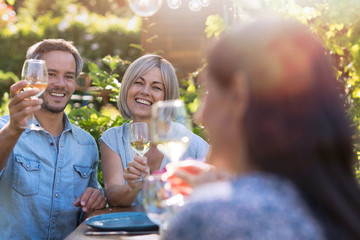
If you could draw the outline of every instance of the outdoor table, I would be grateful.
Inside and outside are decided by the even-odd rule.
[[[83,222],[69,235],[64,239],[67,240],[92,240],[105,239],[136,240],[159,240],[160,238],[159,234],[139,235],[123,236],[125,235],[92,236],[86,236],[84,233],[88,230],[92,230],[94,229],[89,226],[88,226]],[[90,217],[97,215],[109,213],[126,212],[140,212],[144,211],[143,207],[140,205],[134,205],[136,206],[124,207],[108,207],[103,209],[97,210],[90,214],[89,218]]]

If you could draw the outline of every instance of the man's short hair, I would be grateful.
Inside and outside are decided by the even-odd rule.
[[[78,77],[81,71],[83,66],[83,62],[81,57],[78,51],[72,42],[64,40],[65,39],[46,39],[33,45],[28,49],[26,56],[27,59],[40,59],[43,54],[53,51],[62,51],[71,53],[73,55],[76,65],[76,77]]]

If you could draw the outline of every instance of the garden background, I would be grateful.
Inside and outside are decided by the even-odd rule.
[[[153,23],[152,17],[142,18],[135,15],[130,9],[126,0],[0,0],[0,115],[8,114],[9,87],[13,82],[18,81],[27,48],[34,43],[46,38],[62,38],[74,42],[84,59],[84,71],[91,80],[91,88],[79,89],[76,93],[80,100],[73,99],[66,110],[72,122],[86,130],[97,140],[106,129],[120,125],[123,121],[116,108],[117,95],[121,86],[122,75],[131,61],[146,53],[156,53],[167,55],[163,48],[154,48],[154,42],[162,36],[147,30]],[[347,111],[353,122],[353,127],[359,130],[360,122],[360,0],[212,0],[209,4],[220,4],[225,7],[216,14],[209,14],[203,24],[203,35],[207,38],[209,43],[217,39],[221,32],[271,11],[287,17],[295,18],[307,25],[326,47],[326,53],[331,57],[339,83],[339,91],[345,102]],[[181,89],[181,98],[186,104],[190,114],[194,113],[199,105],[198,90],[196,79],[198,72],[206,63],[202,62],[194,65],[194,71],[183,71],[179,78]],[[360,182],[360,153],[359,134],[354,135],[356,156],[354,163],[354,169]],[[194,125],[193,131],[206,139],[202,126]],[[102,183],[101,160],[98,173],[100,182]],[[166,9],[170,15],[176,10]],[[233,17],[234,8],[237,14]],[[79,80],[79,86],[84,83]],[[187,57],[184,51],[183,58]],[[174,44],[173,49],[178,48]]]

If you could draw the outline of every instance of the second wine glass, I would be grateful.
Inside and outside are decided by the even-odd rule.
[[[169,100],[167,101],[160,101],[154,104],[152,108],[151,127],[151,131],[152,141],[156,144],[159,151],[169,158],[171,162],[175,162],[179,160],[187,149],[190,142],[192,132],[191,131],[191,121],[187,115],[184,103],[180,100]]]
[[[27,81],[27,86],[23,89],[26,91],[36,88],[39,90],[39,93],[31,98],[34,99],[39,97],[45,90],[47,86],[48,82],[48,73],[46,64],[44,60],[36,59],[27,59],[24,63],[22,70],[21,79]],[[31,117],[31,124],[22,128],[27,128],[33,130],[42,130],[42,128],[38,126],[37,126],[33,123],[34,119],[34,114],[32,114]]]
[[[147,125],[147,123],[143,122],[133,122],[131,123],[130,124],[130,135],[129,133],[130,139],[130,143],[135,152],[142,157],[143,157],[150,148],[151,142],[149,131]],[[134,182],[143,181],[144,177],[144,173],[143,172],[140,178],[140,179],[132,181]],[[147,168],[147,172],[149,172],[148,166]]]
[[[168,225],[182,206],[183,206],[184,202],[183,196],[180,194],[173,195],[170,186],[167,182],[162,179],[161,174],[156,174],[152,175],[148,175],[145,179],[143,187],[143,205],[146,213],[150,220],[159,226],[161,239],[165,237],[166,231]]]

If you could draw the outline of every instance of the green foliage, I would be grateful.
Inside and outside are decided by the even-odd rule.
[[[205,31],[207,38],[209,38],[213,37],[218,38],[222,31],[223,32],[226,28],[226,26],[224,20],[218,15],[210,15],[206,20],[206,26]]]
[[[105,130],[111,127],[118,126],[124,123],[126,121],[119,115],[114,118],[113,117],[98,111],[93,108],[89,108],[85,106],[81,108],[73,108],[69,111],[68,115],[72,123],[80,127],[88,132],[97,140],[99,139]]]
[[[5,93],[2,98],[1,101],[2,103],[0,107],[0,116],[3,116],[8,114],[8,104],[10,100],[9,93]]]
[[[114,15],[108,14],[104,16],[89,11],[85,8],[78,4],[67,4],[74,1],[56,1],[45,5],[42,0],[25,0],[19,9],[16,23],[12,24],[5,28],[0,28],[0,45],[4,51],[0,51],[0,69],[6,71],[13,72],[19,75],[28,47],[38,41],[48,38],[62,38],[73,42],[80,52],[84,59],[85,65],[83,70],[87,71],[87,62],[92,61],[100,64],[100,57],[108,55],[117,55],[123,58],[131,61],[139,57],[141,52],[140,50],[130,46],[130,44],[140,44],[140,33],[141,19],[137,17],[127,18],[121,18]],[[43,6],[42,14],[37,14],[36,8],[39,5]],[[54,13],[53,8],[58,9]],[[25,7],[30,5],[33,7]]]
[[[8,92],[10,85],[19,80],[18,79],[18,78],[14,73],[10,72],[3,72],[4,71],[0,70],[0,100],[3,95],[5,100],[7,98],[4,95],[4,94]],[[6,102],[0,101],[1,105],[6,104]]]
[[[36,19],[42,15],[49,13],[47,12],[52,12],[52,16],[57,17],[65,15],[67,11],[67,6],[68,6],[74,3],[74,0],[32,0],[30,1],[25,1],[23,2],[23,6],[19,11],[19,15],[27,15],[31,16],[35,19]]]
[[[123,60],[118,56],[111,57],[113,56],[108,55],[102,59],[102,63],[106,66],[108,70],[103,70],[93,62],[89,62],[90,77],[93,81],[93,85],[98,86],[98,92],[104,91],[109,91],[110,101],[116,104],[121,84],[118,79],[120,77],[119,73],[122,76],[126,68],[130,63],[129,61]]]
[[[185,104],[188,112],[191,117],[192,115],[193,123],[193,127],[192,131],[196,134],[200,136],[204,139],[207,140],[207,138],[205,134],[203,126],[199,123],[198,124],[194,116],[200,104],[199,95],[199,91],[198,87],[195,83],[195,79],[198,75],[200,69],[189,75],[187,79],[182,79],[181,82],[180,94],[180,98]]]
[[[6,0],[6,4],[7,3],[10,5],[14,5],[15,4],[15,0]]]

